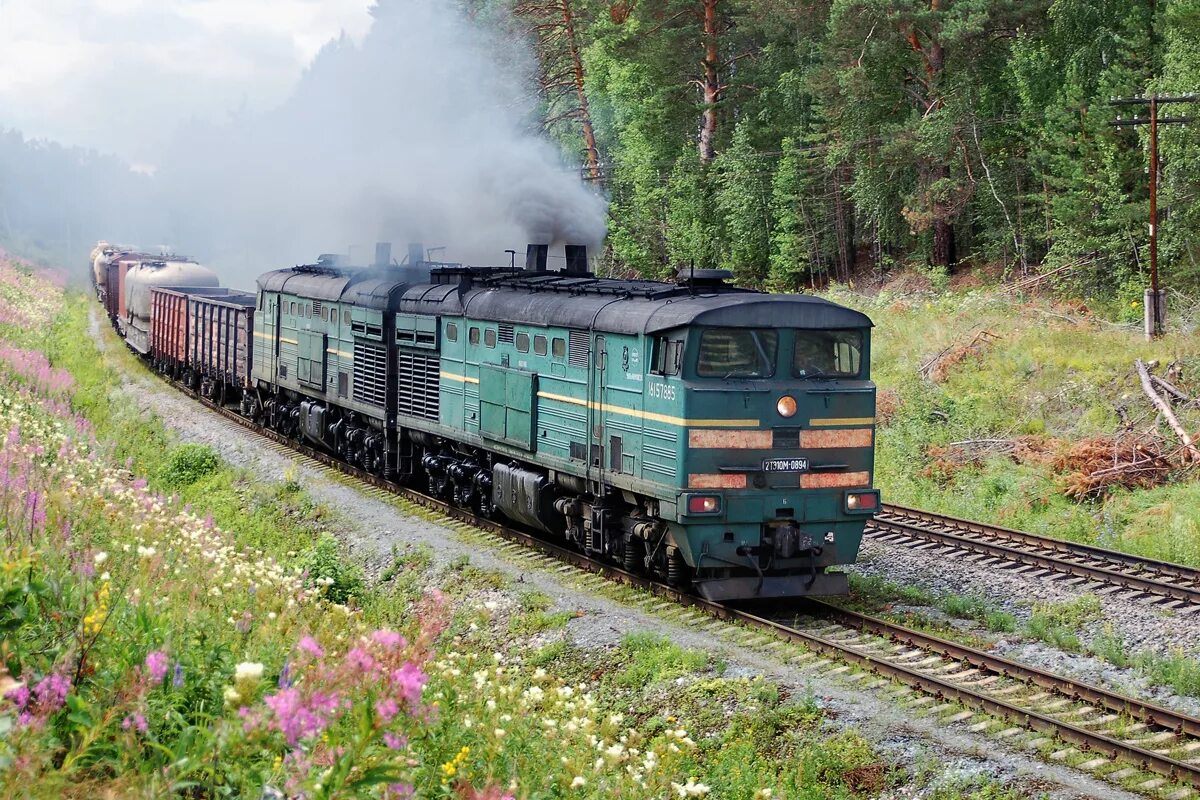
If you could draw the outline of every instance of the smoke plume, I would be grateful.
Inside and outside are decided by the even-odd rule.
[[[264,270],[313,260],[319,252],[352,252],[354,262],[368,262],[373,241],[409,242],[446,247],[445,259],[501,264],[506,247],[521,250],[528,241],[600,244],[605,234],[605,204],[530,126],[536,98],[530,86],[531,56],[512,39],[495,33],[505,28],[466,20],[457,10],[435,0],[379,0],[371,30],[359,44],[343,37],[322,50],[285,103],[264,113],[243,112],[224,125],[191,123],[176,136],[152,181],[153,210],[163,240],[210,263],[228,283],[250,288],[253,276]]]

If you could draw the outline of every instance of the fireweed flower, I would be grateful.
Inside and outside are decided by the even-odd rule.
[[[318,659],[324,657],[324,651],[314,638],[310,636],[306,636],[301,639],[297,645],[298,649]]]
[[[163,680],[168,670],[168,659],[165,652],[156,650],[147,654],[144,664],[146,669],[146,674],[149,676],[151,684],[156,685],[160,684]]]

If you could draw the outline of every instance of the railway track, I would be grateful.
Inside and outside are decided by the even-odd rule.
[[[826,675],[844,674],[844,679],[875,690],[892,685],[898,700],[940,716],[944,724],[959,724],[1003,740],[1025,737],[1025,747],[1047,750],[1050,757],[1106,779],[1173,800],[1198,797],[1200,786],[1200,719],[886,621],[824,603],[808,602],[790,611],[757,612],[753,607],[714,603],[542,539],[359,470],[323,452],[287,438],[179,386],[172,384],[227,420],[266,437],[275,451],[300,457],[320,468],[336,471],[366,485],[368,492],[380,497],[398,497],[473,528],[503,543],[513,543],[550,559],[613,581],[638,588],[664,600],[802,647],[787,660],[800,666],[824,669]]]
[[[883,543],[955,554],[967,553],[966,558],[985,568],[1002,569],[1029,577],[1047,577],[1066,581],[1100,595],[1117,594],[1128,599],[1139,599],[1181,614],[1200,613],[1200,570],[1097,547],[931,513],[901,506],[885,505],[867,526],[866,535]]]

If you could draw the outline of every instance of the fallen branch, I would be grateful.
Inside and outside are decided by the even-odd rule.
[[[1200,451],[1194,445],[1191,437],[1180,424],[1168,402],[1162,398],[1154,388],[1147,366],[1141,359],[1137,359],[1135,363],[1145,394],[1163,415],[1169,425],[1180,439],[1192,460],[1200,461]]]
[[[1161,389],[1182,402],[1187,402],[1191,399],[1174,385],[1162,378],[1156,375],[1151,375],[1151,381]]]

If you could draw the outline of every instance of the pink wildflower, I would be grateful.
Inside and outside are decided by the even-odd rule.
[[[140,733],[145,735],[148,731],[148,724],[146,718],[140,713],[126,716],[122,722],[122,730],[136,729]]]
[[[399,706],[395,700],[391,698],[386,698],[375,703],[375,710],[381,721],[386,724],[392,720],[399,711]]]
[[[316,640],[310,636],[304,636],[298,644],[298,649],[313,656],[318,659],[324,657],[324,651]]]
[[[394,631],[385,629],[380,629],[372,633],[372,639],[378,644],[387,649],[398,649],[404,647],[406,643],[404,638],[398,633]]]
[[[396,750],[400,750],[407,746],[407,738],[390,732],[385,732],[383,735],[384,742],[389,749]]]
[[[353,670],[365,673],[374,671],[376,664],[376,660],[361,648],[355,647],[346,654],[346,662]]]
[[[407,662],[391,673],[392,684],[401,696],[409,703],[410,707],[414,707],[419,703],[421,694],[428,677],[417,665],[411,662]]]
[[[287,688],[264,698],[264,702],[275,714],[269,726],[282,733],[290,746],[295,746],[300,739],[320,734],[330,722],[323,709],[309,708],[300,692],[294,688]]]
[[[165,652],[158,650],[149,652],[145,659],[145,667],[153,685],[160,684],[165,677],[168,670],[168,658]]]

